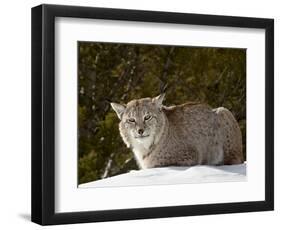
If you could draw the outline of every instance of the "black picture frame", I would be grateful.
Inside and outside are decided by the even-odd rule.
[[[225,16],[147,11],[101,8],[69,6],[53,5],[40,5],[32,8],[32,203],[31,207],[32,221],[42,225],[64,224],[90,222],[153,218],[185,216],[260,211],[274,210],[274,19],[269,19]],[[54,44],[55,30],[55,17],[63,17],[97,19],[119,20],[145,22],[202,25],[265,29],[265,103],[265,172],[265,201],[260,201],[180,206],[130,209],[79,212],[55,213],[55,73],[55,48]]]

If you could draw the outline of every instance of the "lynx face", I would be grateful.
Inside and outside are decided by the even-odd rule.
[[[161,109],[164,96],[165,95],[161,95],[155,98],[146,98],[135,100],[130,101],[127,105],[123,105],[115,103],[111,103],[112,108],[114,109],[118,116],[121,121],[119,125],[120,129],[120,133],[124,141],[128,146],[132,146],[140,144],[147,149],[154,143],[155,137],[160,130],[164,123],[165,118],[163,113]]]

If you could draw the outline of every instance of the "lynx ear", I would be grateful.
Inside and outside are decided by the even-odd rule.
[[[159,95],[158,96],[153,98],[152,100],[160,109],[162,107],[162,103],[165,97],[165,93],[163,93]]]
[[[110,103],[111,106],[116,113],[119,119],[121,120],[122,116],[122,115],[124,112],[126,108],[124,105],[116,103]]]

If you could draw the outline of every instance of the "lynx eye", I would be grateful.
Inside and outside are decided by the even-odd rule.
[[[150,115],[146,115],[144,118],[145,121],[150,120],[152,116]]]
[[[129,118],[128,121],[132,123],[136,122],[135,121],[135,119],[133,118]]]

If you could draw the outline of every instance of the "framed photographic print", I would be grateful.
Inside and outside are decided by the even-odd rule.
[[[169,217],[273,210],[274,200],[274,20],[269,19],[131,10],[53,5],[40,5],[32,9],[32,221],[42,225]]]

